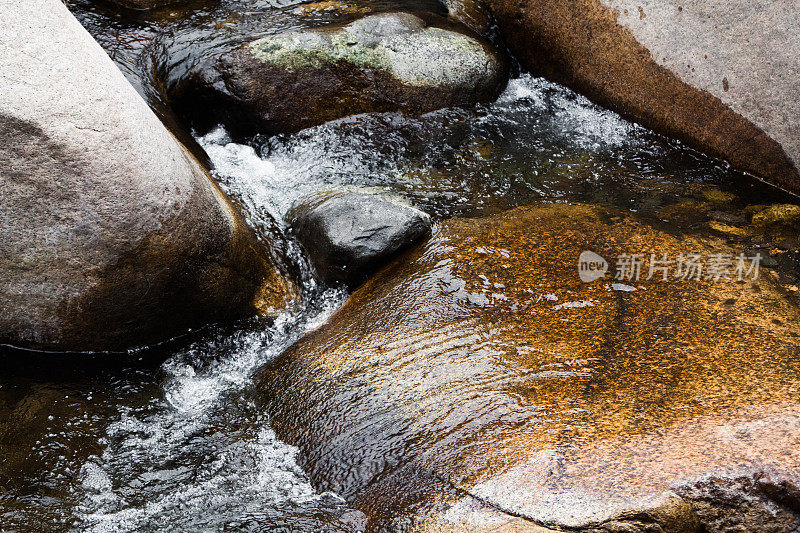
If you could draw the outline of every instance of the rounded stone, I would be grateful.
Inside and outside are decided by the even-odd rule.
[[[350,192],[317,195],[303,200],[290,213],[291,228],[305,248],[318,275],[328,283],[344,283],[355,287],[381,266],[431,233],[431,221],[429,216],[421,211],[374,195]]]
[[[397,111],[418,114],[450,106],[465,106],[494,99],[506,84],[508,67],[502,55],[487,43],[464,32],[454,30],[452,24],[435,16],[405,13],[384,13],[364,17],[342,27],[327,27],[283,33],[262,38],[235,49],[208,58],[171,88],[170,95],[179,113],[190,118],[196,128],[207,129],[221,123],[236,135],[293,132],[339,118],[360,113]]]
[[[0,66],[4,88],[0,95],[0,342],[26,348],[64,351],[123,350],[162,341],[211,322],[234,319],[254,312],[254,301],[269,302],[281,308],[290,288],[266,260],[263,247],[212,182],[208,174],[165,128],[105,53],[59,0],[14,0],[0,3],[4,29],[0,34]]]

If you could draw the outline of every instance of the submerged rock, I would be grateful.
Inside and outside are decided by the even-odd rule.
[[[371,12],[371,8],[366,5],[360,5],[356,3],[349,4],[340,0],[322,0],[314,2],[300,4],[294,11],[295,13],[306,16],[324,13],[334,13],[342,15],[358,14],[363,15]]]
[[[786,225],[796,224],[800,217],[800,206],[791,204],[777,204],[755,214],[752,218],[752,223],[757,226]]]
[[[730,162],[735,167],[794,193],[800,195],[800,113],[796,112],[800,91],[797,74],[800,69],[800,44],[792,37],[800,32],[800,18],[796,2],[789,0],[770,0],[755,3],[744,0],[661,0],[642,3],[630,0],[588,0],[583,2],[487,0],[505,38],[523,66],[581,92],[604,105],[659,132],[682,139],[694,147]]]
[[[212,321],[230,319],[254,312],[255,300],[265,307],[282,305],[288,288],[265,258],[259,243],[212,183],[208,175],[165,128],[108,57],[59,0],[17,0],[0,3],[0,13],[5,25],[0,35],[0,66],[4,87],[0,97],[0,342],[22,347],[53,350],[121,350],[166,339]]]
[[[440,224],[427,244],[407,253],[366,282],[330,320],[267,366],[258,379],[270,419],[280,436],[300,448],[301,463],[319,490],[334,490],[369,516],[368,529],[403,527],[418,531],[543,531],[537,527],[594,531],[788,531],[800,526],[797,492],[800,474],[800,311],[764,271],[731,280],[675,279],[675,263],[665,282],[659,269],[649,281],[646,261],[640,280],[612,279],[616,258],[623,254],[677,258],[681,254],[739,254],[721,240],[677,236],[657,230],[628,214],[596,206],[555,205],[517,209],[488,219],[451,219]],[[580,281],[577,258],[587,249],[608,260],[609,275],[592,283]]]
[[[327,27],[283,33],[263,38],[209,59],[178,82],[170,93],[180,113],[191,118],[197,127],[208,128],[221,122],[238,134],[292,132],[338,118],[359,113],[397,111],[418,114],[445,107],[468,105],[495,98],[506,82],[507,68],[504,58],[488,44],[476,38],[449,28],[449,24],[430,14],[430,20],[443,27],[428,23],[419,16],[406,13],[384,13],[365,17],[340,28]]]
[[[291,214],[291,228],[305,248],[315,269],[322,279],[329,283],[344,283],[354,286],[364,281],[366,277],[400,253],[430,234],[431,228],[430,216],[421,211],[369,194],[347,192],[330,194],[307,199],[295,208]]]

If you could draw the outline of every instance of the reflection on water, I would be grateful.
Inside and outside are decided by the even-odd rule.
[[[250,398],[252,373],[327,318],[343,301],[345,294],[318,286],[310,276],[301,250],[290,237],[282,238],[280,250],[294,266],[303,291],[299,302],[271,323],[255,320],[231,328],[205,331],[193,341],[179,341],[117,361],[89,365],[73,359],[31,358],[13,352],[2,360],[10,371],[0,376],[0,527],[7,529],[153,530],[262,529],[305,531],[356,531],[362,520],[337,494],[316,491],[295,461],[296,449],[279,441]],[[262,233],[284,233],[284,215],[299,196],[325,188],[364,188],[405,199],[441,219],[456,216],[485,216],[535,202],[580,202],[612,205],[644,215],[674,233],[696,232],[724,237],[741,249],[761,249],[788,287],[796,285],[796,238],[789,234],[768,234],[754,230],[748,221],[755,205],[786,201],[785,197],[692,151],[623,120],[561,87],[524,75],[514,80],[496,103],[472,109],[443,110],[415,118],[389,114],[350,117],[292,135],[232,144],[221,129],[197,139],[209,154],[223,188],[241,205],[250,224]],[[152,104],[162,105],[163,84],[180,76],[197,57],[244,37],[330,22],[339,15],[329,11],[299,12],[294,2],[219,0],[191,13],[167,10],[133,19],[116,16],[113,8],[83,0],[70,0],[79,17]],[[397,8],[394,2],[351,3],[374,10]],[[455,285],[452,292],[470,299],[475,294]],[[463,362],[471,373],[479,371],[475,357]],[[403,5],[439,9],[422,1]]]

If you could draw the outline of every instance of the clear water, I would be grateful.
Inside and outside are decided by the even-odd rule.
[[[283,531],[357,531],[364,518],[336,494],[317,492],[296,463],[297,450],[277,440],[268,419],[254,407],[251,377],[255,371],[329,316],[347,298],[345,293],[317,284],[299,247],[286,232],[285,214],[300,197],[324,189],[364,189],[398,198],[422,208],[438,219],[455,216],[485,216],[535,202],[582,202],[612,204],[644,215],[673,232],[713,233],[718,226],[747,227],[747,206],[785,201],[786,197],[699,154],[630,123],[558,85],[524,75],[513,80],[497,102],[473,109],[446,109],[415,118],[392,114],[354,116],[287,136],[251,139],[247,144],[232,143],[221,128],[197,138],[214,165],[217,178],[258,233],[274,239],[302,289],[299,299],[273,321],[255,319],[222,328],[211,328],[196,335],[118,359],[3,353],[0,389],[0,527],[5,530],[172,531],[264,530]],[[141,51],[157,42],[187,40],[182,24],[201,32],[221,20],[220,9],[239,9],[237,16],[269,19],[265,32],[286,27],[287,7],[270,3],[224,2],[194,15],[190,22],[167,15],[158,21],[120,22],[110,13],[75,2],[83,21],[154,104],[164,103],[142,69]],[[769,253],[772,267],[789,287],[796,284],[796,242],[764,234],[724,234],[714,234]],[[222,45],[208,32],[207,46]]]
[[[661,202],[682,198],[681,183],[723,183],[731,173],[716,163],[591,104],[586,99],[545,80],[524,75],[511,81],[497,102],[472,109],[444,109],[414,119],[397,114],[373,114],[348,117],[292,135],[253,140],[249,145],[230,144],[220,128],[199,140],[212,158],[223,181],[230,171],[250,173],[250,178],[265,186],[257,202],[283,213],[298,195],[328,188],[366,188],[383,194],[402,197],[437,217],[489,215],[537,201],[609,201],[635,209],[645,202],[655,202],[651,195],[675,193]]]

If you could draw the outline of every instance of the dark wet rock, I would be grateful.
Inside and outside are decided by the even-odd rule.
[[[113,3],[125,8],[139,10],[145,10],[162,8],[182,4],[193,3],[197,3],[197,0],[107,0]],[[210,3],[210,0],[209,1],[205,3]]]
[[[505,59],[487,43],[451,28],[449,23],[432,15],[427,20],[408,13],[383,13],[365,17],[342,27],[327,27],[283,33],[266,37],[208,59],[178,82],[169,93],[180,113],[189,117],[195,126],[204,129],[222,123],[237,134],[293,132],[338,118],[359,113],[398,111],[417,114],[449,106],[463,106],[494,99],[506,83],[507,69]]]
[[[0,100],[0,342],[28,348],[56,350],[119,350],[164,340],[211,321],[228,320],[254,312],[254,302],[281,307],[288,288],[264,257],[261,246],[193,157],[170,134],[93,39],[58,0],[20,0],[0,3],[4,29],[0,34],[0,66],[4,86]]]
[[[800,404],[800,311],[765,268],[756,281],[648,279],[646,266],[639,281],[581,283],[576,267],[582,250],[591,250],[614,263],[618,254],[738,254],[721,239],[669,234],[615,209],[574,205],[519,208],[488,219],[453,219],[440,223],[429,242],[404,254],[367,281],[331,319],[270,364],[258,378],[266,409],[279,436],[300,448],[301,463],[319,489],[336,491],[368,516],[370,529],[402,523],[416,531],[489,531],[487,524],[513,531],[570,530],[593,531],[789,531],[800,525],[795,488],[800,480]]]
[[[791,36],[800,32],[800,18],[793,0],[771,0],[755,3],[744,0],[663,0],[642,3],[631,0],[589,0],[568,3],[557,0],[491,0],[487,1],[507,42],[525,67],[578,90],[598,102],[654,130],[681,139],[696,148],[726,160],[738,168],[796,194],[800,194],[800,134],[800,115],[794,111],[800,95],[797,73],[800,68],[800,51]]]
[[[479,34],[484,35],[488,33],[491,27],[491,20],[488,6],[485,1],[477,0],[445,0],[444,2],[448,9],[448,16],[453,19],[463,24]]]
[[[431,221],[429,216],[422,211],[369,194],[348,192],[337,193],[306,199],[294,209],[290,216],[292,229],[306,250],[315,269],[322,279],[329,283],[344,283],[354,286],[364,281],[366,277],[400,253],[417,243],[431,233]]]

